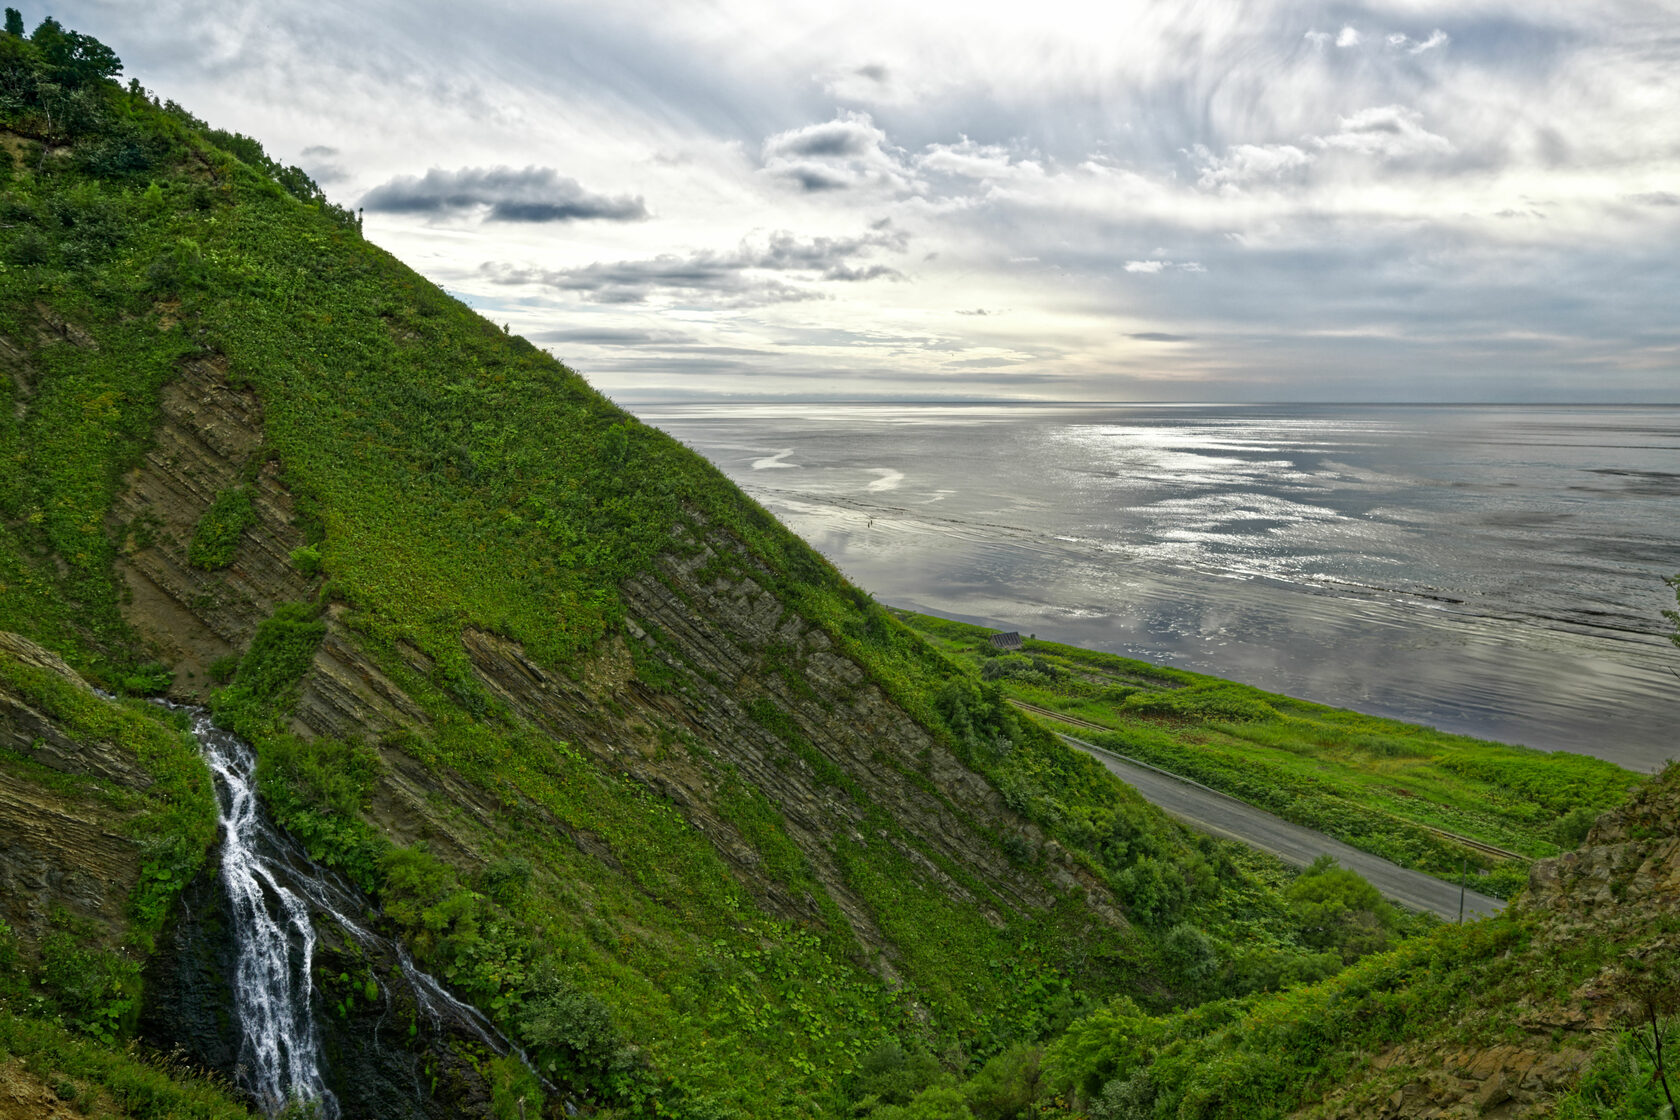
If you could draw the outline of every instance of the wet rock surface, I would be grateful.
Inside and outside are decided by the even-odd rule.
[[[275,832],[265,843],[265,855],[283,887],[306,900],[316,940],[309,977],[308,999],[323,1081],[333,1100],[327,1115],[378,1120],[431,1120],[488,1115],[492,1101],[484,1067],[510,1050],[489,1025],[415,970],[396,942],[376,932],[379,915],[368,899],[314,867],[287,837]],[[186,888],[145,973],[146,1002],[139,1025],[142,1039],[160,1050],[177,1052],[194,1064],[221,1074],[235,1085],[249,1085],[242,1064],[243,1027],[236,1012],[237,920],[218,865],[211,863]],[[251,1100],[256,1108],[273,1107],[274,1102]]]

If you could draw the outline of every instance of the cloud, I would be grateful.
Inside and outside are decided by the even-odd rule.
[[[302,149],[299,155],[300,166],[320,185],[330,185],[350,178],[335,158],[340,154],[337,148],[321,145],[312,145]]]
[[[1356,29],[1350,26],[1344,26],[1336,37],[1335,45],[1340,48],[1347,48],[1358,45],[1361,40],[1361,35]]]
[[[643,303],[653,296],[686,297],[701,295],[721,300],[720,306],[745,307],[828,298],[824,293],[765,274],[794,273],[807,282],[824,281],[853,283],[879,279],[903,279],[903,273],[883,263],[854,263],[878,249],[901,251],[908,246],[909,236],[886,222],[878,222],[865,234],[847,238],[821,237],[802,240],[785,231],[772,234],[762,246],[743,242],[732,251],[701,250],[687,255],[664,254],[648,259],[596,263],[571,269],[538,269],[486,263],[479,272],[494,283],[510,285],[537,284],[561,291],[580,293],[593,302],[618,304]]]
[[[1455,149],[1451,141],[1423,128],[1419,112],[1396,104],[1366,109],[1338,120],[1337,132],[1305,136],[1299,145],[1282,143],[1257,144],[1241,143],[1229,146],[1221,157],[1200,143],[1185,152],[1197,165],[1196,188],[1232,197],[1259,183],[1275,184],[1303,178],[1322,153],[1342,152],[1373,157],[1386,161],[1452,153]]]
[[[1038,159],[1024,158],[1018,149],[999,144],[980,144],[965,135],[955,144],[931,143],[914,160],[918,170],[983,182],[994,182],[1006,179],[1019,180],[1044,177],[1044,167]]]
[[[1162,332],[1134,332],[1127,335],[1131,339],[1143,341],[1162,342],[1169,342],[1174,343],[1192,341],[1192,336]]]
[[[1387,36],[1387,43],[1392,49],[1402,50],[1411,55],[1417,55],[1446,46],[1451,42],[1451,37],[1441,29],[1434,29],[1427,39],[1421,41],[1413,40],[1403,33],[1393,33]]]
[[[774,134],[762,143],[761,166],[768,175],[790,182],[809,193],[848,190],[871,186],[897,191],[912,185],[900,154],[887,143],[887,135],[868,114],[845,111],[832,120]]]
[[[1664,191],[1656,191],[1624,196],[1628,201],[1650,206],[1680,206],[1680,194]]]
[[[692,336],[680,331],[633,328],[592,327],[582,328],[552,329],[530,333],[526,337],[533,342],[554,343],[571,343],[583,345],[610,346],[680,345],[692,341]]]
[[[1429,132],[1420,125],[1421,113],[1398,105],[1389,105],[1362,110],[1350,117],[1339,118],[1339,129],[1336,133],[1312,138],[1310,143],[1322,149],[1339,150],[1374,156],[1387,160],[1430,154],[1447,154],[1454,150],[1453,144],[1444,137]]]
[[[552,168],[532,166],[520,169],[503,166],[493,168],[431,169],[423,176],[398,176],[366,192],[360,204],[369,211],[396,213],[443,214],[485,209],[489,220],[538,223],[581,220],[636,221],[649,217],[641,197],[602,195],[588,191],[574,179],[564,177]]]
[[[1196,185],[1203,190],[1219,189],[1230,193],[1256,181],[1280,179],[1290,172],[1308,166],[1313,160],[1312,156],[1294,145],[1280,144],[1265,145],[1237,144],[1227,149],[1225,157],[1215,157],[1205,146],[1197,145],[1191,154],[1202,162]]]
[[[1127,260],[1122,267],[1125,273],[1157,274],[1170,269],[1193,273],[1206,273],[1206,269],[1201,263],[1194,261],[1177,262],[1163,259],[1142,259],[1140,260]]]

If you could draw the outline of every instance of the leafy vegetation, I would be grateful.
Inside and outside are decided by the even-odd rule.
[[[133,1117],[137,1120],[244,1120],[251,1114],[234,1099],[228,1084],[160,1057],[145,1057],[121,1048],[109,1046],[48,1021],[18,1015],[0,1005],[0,1069],[13,1065],[49,1088],[60,1102],[84,1115]]]
[[[1400,864],[1455,879],[1465,865],[1478,871],[1477,888],[1507,898],[1526,882],[1528,861],[1576,846],[1598,814],[1623,802],[1639,777],[1608,762],[1565,752],[1544,752],[1483,741],[1271,694],[1247,686],[1089,650],[1028,639],[1024,653],[997,655],[980,627],[900,611],[904,620],[999,689],[1005,698],[1026,704],[1057,730],[1187,777]],[[1509,851],[1507,858],[1459,841],[1459,837]]]
[[[226,568],[232,563],[240,536],[246,530],[256,525],[258,521],[249,491],[244,486],[220,493],[206,511],[197,526],[189,548],[189,559],[193,566],[206,570]]]

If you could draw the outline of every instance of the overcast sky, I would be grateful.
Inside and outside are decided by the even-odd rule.
[[[1274,2],[843,4],[361,0],[357,3],[220,0],[21,2],[29,26],[48,13],[109,43],[144,86],[308,169],[337,202],[365,208],[366,235],[486,314],[547,347],[620,401],[749,395],[1182,400],[1495,400],[1680,401],[1680,3],[1597,0],[1362,4]]]

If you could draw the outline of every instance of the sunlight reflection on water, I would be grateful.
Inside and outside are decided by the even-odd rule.
[[[1677,658],[1664,638],[1660,610],[1673,599],[1660,577],[1680,567],[1680,408],[769,405],[644,405],[639,414],[699,450],[881,601],[1168,662],[1312,699],[1536,746],[1587,752],[1646,770],[1674,755],[1680,688],[1666,670]]]

